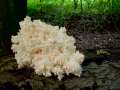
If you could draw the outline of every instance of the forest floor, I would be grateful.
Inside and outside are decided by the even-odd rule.
[[[27,69],[25,68],[21,69],[17,69],[17,65],[16,60],[15,60],[13,55],[6,56],[0,57],[0,90],[49,90],[120,90],[120,32],[119,25],[111,22],[107,20],[109,23],[106,24],[106,27],[103,26],[102,28],[104,28],[109,31],[104,31],[100,32],[98,31],[94,31],[94,29],[101,29],[101,27],[102,26],[96,25],[96,20],[94,20],[88,17],[88,19],[84,21],[80,19],[79,17],[75,18],[69,21],[66,26],[68,35],[71,35],[75,37],[76,41],[75,45],[79,51],[84,53],[86,57],[85,56],[85,60],[82,65],[83,67],[83,72],[81,77],[76,77],[72,75],[68,76],[65,76],[62,81],[58,81],[56,77],[54,76],[47,78],[40,76],[36,75],[32,69]],[[82,24],[83,22],[87,24],[84,25]],[[88,29],[85,32],[84,29]],[[117,27],[114,25],[118,25]]]
[[[25,68],[21,69],[17,69],[17,64],[13,56],[2,57],[1,59],[0,68],[0,90],[119,90],[120,88],[120,58],[116,59],[111,58],[104,59],[104,61],[100,64],[97,63],[93,61],[93,60],[88,63],[90,64],[83,64],[83,72],[81,77],[76,77],[72,75],[68,76],[65,76],[62,81],[56,80],[58,79],[54,76],[48,78],[42,77],[44,76],[39,76],[34,73],[32,69],[27,69]]]

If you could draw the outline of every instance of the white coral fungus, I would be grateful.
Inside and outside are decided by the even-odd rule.
[[[75,40],[72,36],[68,36],[66,33],[66,29],[64,27],[60,28],[57,26],[53,26],[40,21],[41,20],[37,20],[31,21],[31,17],[27,17],[24,19],[25,20],[20,22],[20,30],[16,36],[12,36],[12,38],[11,40],[13,44],[12,45],[12,49],[14,53],[15,51],[15,58],[17,62],[18,66],[18,68],[21,68],[25,66],[31,67],[35,69],[36,74],[41,75],[48,77],[52,75],[51,73],[52,73],[57,76],[60,81],[66,73],[68,75],[71,73],[77,76],[80,76],[82,71],[81,64],[82,63],[84,59],[84,55],[80,53],[78,52],[80,51],[76,51],[76,47],[74,46]]]

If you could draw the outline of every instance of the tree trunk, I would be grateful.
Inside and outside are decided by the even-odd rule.
[[[78,0],[74,0],[74,8],[76,11],[78,4]]]
[[[22,20],[25,16],[26,14],[27,4],[27,0],[1,0],[0,3],[0,12],[1,10],[0,15],[0,51],[1,49],[6,52],[10,51],[11,44],[10,40],[11,42],[11,35],[16,34],[18,30],[19,26],[19,23],[18,22]]]
[[[7,1],[5,0],[1,0],[0,3],[0,12],[1,10],[0,15],[0,50],[2,47],[2,49],[6,47],[4,47],[5,43],[4,45],[6,38],[5,34],[7,23],[8,23],[7,16],[7,6],[6,5]]]
[[[81,8],[81,14],[83,11],[83,2],[84,1],[80,0]]]

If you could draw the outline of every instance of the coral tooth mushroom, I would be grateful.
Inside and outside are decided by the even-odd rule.
[[[15,54],[15,58],[17,62],[18,66],[18,68],[22,68],[26,66],[31,67],[35,70],[36,74],[41,75],[48,77],[52,75],[51,73],[52,73],[57,76],[60,81],[64,76],[64,74],[65,74],[69,75],[70,73],[76,75],[76,76],[80,76],[82,71],[82,69],[81,65],[84,59],[84,55],[78,51],[76,51],[76,47],[74,46],[75,40],[72,36],[68,36],[66,33],[66,31],[65,27],[58,28],[60,27],[56,26],[53,26],[45,23],[39,20],[35,20],[31,21],[31,18],[27,16],[24,20],[20,22],[20,28],[21,28],[16,36],[12,36],[11,40],[12,42],[13,43],[11,48]]]

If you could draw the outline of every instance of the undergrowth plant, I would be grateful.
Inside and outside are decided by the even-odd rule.
[[[109,14],[119,12],[120,8],[120,0],[28,0],[28,15],[31,16],[35,16],[37,18],[43,19],[42,20],[55,25],[63,26],[64,22],[65,19],[70,17],[70,16],[74,14],[78,15],[79,13],[79,15],[83,13],[96,14]]]

